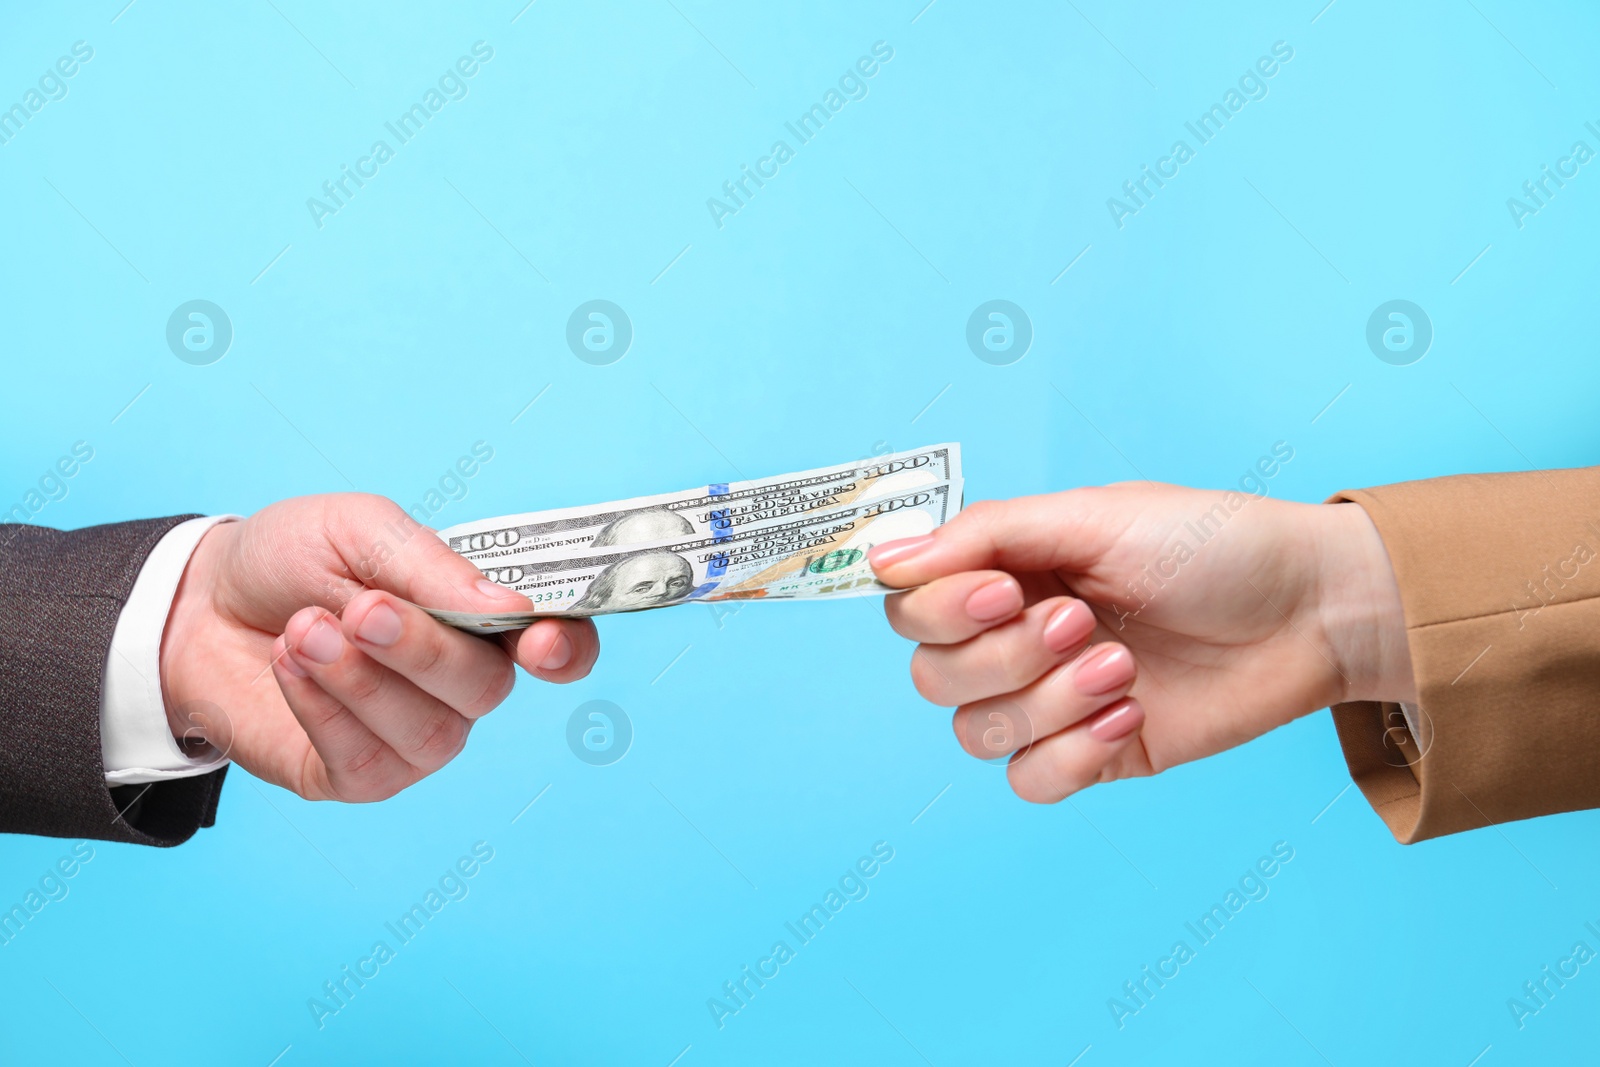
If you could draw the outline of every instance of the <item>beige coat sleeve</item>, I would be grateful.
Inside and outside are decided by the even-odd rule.
[[[1359,701],[1335,706],[1332,712],[1352,777],[1400,842],[1409,843],[1490,824],[1600,806],[1600,467],[1511,474],[1465,475],[1343,492],[1332,501],[1352,501],[1366,509],[1383,539],[1398,579],[1419,701],[1412,728],[1398,705]]]

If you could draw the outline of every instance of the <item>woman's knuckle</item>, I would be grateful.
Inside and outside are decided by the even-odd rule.
[[[914,688],[925,699],[936,704],[947,704],[953,684],[946,674],[933,662],[932,655],[920,645],[912,656],[910,670]]]
[[[983,499],[963,507],[962,516],[968,523],[982,526],[994,521],[1003,509],[1001,502],[990,499]]]
[[[1021,760],[1013,763],[1008,771],[1009,782],[1013,790],[1020,799],[1033,804],[1051,804],[1059,802],[1066,794],[1057,789],[1052,788],[1037,775],[1019,769],[1022,765]]]
[[[964,706],[957,709],[952,716],[952,730],[961,749],[969,755],[981,758],[981,753],[974,747],[971,727],[973,711],[968,707]]]
[[[1006,640],[1002,638],[994,642],[995,646],[991,652],[994,668],[999,679],[1014,688],[1019,688],[1028,681],[1032,681],[1031,676],[1034,665],[1034,650],[1014,640]]]
[[[915,640],[916,623],[913,611],[915,604],[909,593],[891,594],[885,598],[885,614],[891,630],[901,637]]]

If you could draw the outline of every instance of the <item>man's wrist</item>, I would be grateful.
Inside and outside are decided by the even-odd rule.
[[[1359,503],[1338,503],[1319,507],[1319,606],[1323,627],[1339,677],[1329,703],[1357,700],[1417,702],[1417,698],[1399,586],[1387,550],[1375,525]]]
[[[222,549],[237,530],[237,523],[225,522],[209,529],[197,544],[186,565],[174,596],[161,641],[159,663],[161,693],[169,725],[175,738],[182,740],[193,735],[196,724],[182,709],[195,697],[189,690],[189,678],[183,664],[192,658],[208,629],[215,627],[216,617],[212,597],[219,569],[217,561]]]

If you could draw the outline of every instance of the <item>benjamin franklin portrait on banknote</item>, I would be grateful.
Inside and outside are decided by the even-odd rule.
[[[575,612],[620,612],[660,606],[683,598],[693,589],[693,570],[690,563],[677,554],[664,550],[654,550],[641,553],[607,566],[589,586],[584,596],[571,608]]]

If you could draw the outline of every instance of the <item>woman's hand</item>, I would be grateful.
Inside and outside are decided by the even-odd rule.
[[[912,680],[924,698],[956,708],[953,725],[963,748],[982,759],[1011,756],[1008,777],[1019,797],[1053,803],[1093,783],[1149,774],[1235,746],[1330,703],[1357,699],[1416,700],[1398,588],[1379,534],[1360,506],[1287,503],[1237,492],[1210,492],[1150,483],[1122,484],[974,505],[931,536],[878,545],[870,555],[875,571],[886,584],[914,588],[886,599],[887,615],[897,633],[920,642],[912,661]]]
[[[462,749],[473,722],[497,706],[512,690],[516,663],[544,681],[569,682],[586,676],[599,654],[597,633],[589,620],[541,620],[528,628],[489,639],[452,630],[412,605],[476,612],[530,611],[528,598],[483,580],[477,569],[387,499],[356,493],[283,500],[240,522],[220,524],[207,532],[188,563],[163,637],[160,680],[174,736],[193,740],[197,733],[252,773],[309,799],[371,801],[385,799],[445,765]]]

